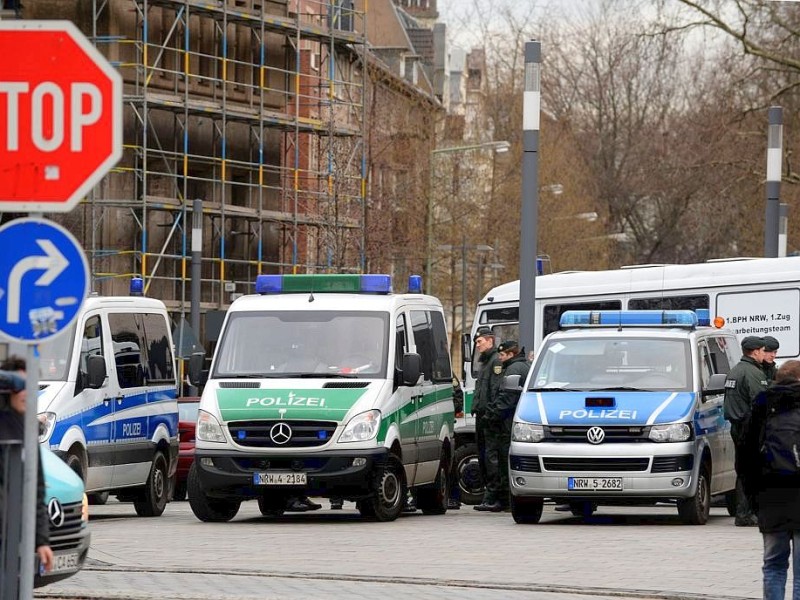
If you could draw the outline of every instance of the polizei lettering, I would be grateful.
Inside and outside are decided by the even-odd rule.
[[[297,396],[292,391],[285,398],[281,396],[274,397],[248,398],[246,402],[246,407],[257,405],[264,407],[286,407],[295,406],[318,407],[325,407],[325,398],[317,397],[309,397]]]
[[[559,414],[559,419],[563,419],[566,417],[571,417],[575,419],[622,419],[629,420],[636,419],[637,415],[637,410],[617,409],[579,409],[575,410],[561,410]]]

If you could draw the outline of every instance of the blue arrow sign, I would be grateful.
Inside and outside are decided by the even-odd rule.
[[[24,343],[36,343],[50,339],[67,329],[76,317],[89,290],[89,269],[83,249],[78,242],[67,230],[53,222],[37,218],[24,218],[12,221],[0,227],[0,337]]]

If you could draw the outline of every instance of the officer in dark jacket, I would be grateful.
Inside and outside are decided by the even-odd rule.
[[[486,408],[486,419],[487,488],[496,502],[486,509],[494,512],[503,510],[509,505],[508,459],[514,411],[522,391],[501,386],[496,393],[489,401]],[[508,340],[502,342],[498,347],[498,353],[502,363],[502,371],[503,383],[512,375],[519,375],[519,386],[523,384],[530,366],[524,355],[520,350],[516,341]]]
[[[767,377],[767,381],[771,383],[775,380],[777,370],[777,366],[775,362],[778,350],[780,346],[778,340],[771,336],[764,336],[764,349],[762,367]]]
[[[735,461],[739,461],[742,445],[745,439],[750,418],[752,402],[757,394],[765,390],[768,384],[762,366],[764,341],[761,337],[749,336],[743,339],[741,345],[744,354],[739,363],[732,368],[725,382],[724,416],[731,424],[731,434],[736,450]],[[757,522],[743,489],[741,481],[737,477],[736,492],[736,507],[735,526],[756,526]]]
[[[486,409],[489,402],[497,393],[500,387],[502,379],[502,364],[494,344],[496,337],[489,326],[480,326],[474,337],[476,348],[480,353],[478,361],[479,370],[476,382],[471,412],[475,417],[476,441],[478,452],[479,466],[482,478],[486,485],[484,496],[482,503],[472,508],[480,511],[495,510],[502,510],[502,506],[498,509],[498,499],[496,495],[497,489],[491,490],[488,482],[486,444],[486,430],[487,426]]]
[[[746,493],[758,515],[758,525],[763,537],[764,546],[763,563],[763,598],[770,600],[784,597],[790,554],[793,560],[794,578],[792,598],[800,598],[800,504],[800,474],[776,473],[767,469],[761,448],[763,444],[765,423],[768,415],[774,420],[789,411],[800,408],[800,361],[790,359],[777,370],[775,383],[766,391],[759,394],[753,404],[750,424],[741,451],[741,456],[737,463],[737,473],[742,480]]]

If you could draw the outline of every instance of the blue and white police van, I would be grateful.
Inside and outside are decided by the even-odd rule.
[[[86,492],[95,496],[114,494],[122,501],[132,501],[138,516],[160,516],[170,496],[170,485],[177,468],[178,436],[177,378],[169,317],[163,302],[140,295],[142,279],[132,281],[132,295],[115,297],[92,295],[86,299],[69,332],[39,346],[40,362],[38,414],[42,427],[39,441],[64,460],[85,482]]]
[[[707,311],[568,311],[561,316],[560,329],[546,337],[530,372],[514,418],[509,462],[512,514],[517,523],[537,523],[541,518],[544,498],[569,505],[574,515],[588,516],[603,504],[650,504],[667,501],[676,503],[681,520],[689,524],[706,524],[712,495],[724,494],[730,511],[735,500],[734,450],[729,423],[722,418],[725,374],[740,360],[740,348],[734,333],[709,326]]]

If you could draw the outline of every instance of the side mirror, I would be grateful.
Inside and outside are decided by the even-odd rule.
[[[503,382],[502,388],[509,391],[522,392],[522,385],[521,376],[518,374],[512,374],[514,375],[505,376]]]
[[[462,336],[462,352],[463,362],[471,362],[472,354],[472,341],[470,333],[463,333]]]
[[[407,353],[403,355],[402,362],[402,381],[403,385],[416,385],[422,373],[421,364],[421,358],[419,354],[413,353]]]
[[[104,356],[100,355],[91,355],[87,357],[87,378],[86,387],[90,389],[99,389],[105,381],[107,376],[106,362]]]
[[[188,377],[191,384],[196,387],[204,386],[207,381],[208,377],[208,370],[204,370],[203,368],[205,361],[205,352],[195,352],[190,356],[188,371]]]
[[[701,394],[704,399],[706,396],[723,394],[725,390],[725,383],[727,379],[727,374],[718,373],[711,376],[706,387],[702,390]]]

